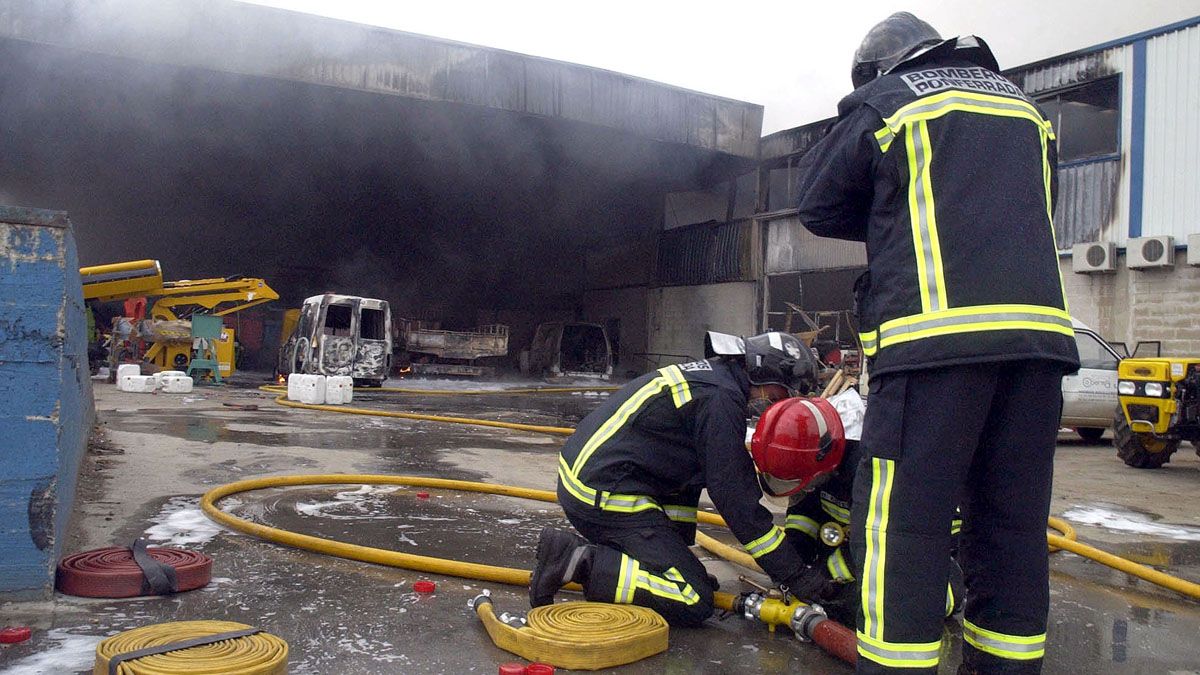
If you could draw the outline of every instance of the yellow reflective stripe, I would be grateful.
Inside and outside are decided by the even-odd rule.
[[[839,548],[827,558],[827,568],[832,578],[837,581],[848,582],[855,579],[844,557],[842,548]]]
[[[873,639],[882,640],[884,633],[884,605],[886,546],[886,533],[894,471],[894,461],[880,458],[872,458],[872,479],[866,525],[866,552],[863,568],[864,578],[861,585],[861,605],[864,618],[864,631]]]
[[[952,615],[955,601],[953,589],[952,585],[948,583],[947,588],[945,611],[945,616],[948,617]]]
[[[871,637],[860,630],[857,634],[858,640],[858,652],[861,656],[882,665],[898,668],[925,668],[937,666],[940,654],[941,642],[919,643],[894,643]]]
[[[878,348],[878,335],[876,331],[872,331],[867,333],[859,333],[859,338],[863,352],[867,356],[873,356],[876,352]]]
[[[814,520],[806,516],[800,515],[789,515],[786,517],[785,530],[788,529],[796,530],[814,539],[819,539],[820,531],[820,525]]]
[[[568,492],[584,503],[594,506],[596,499],[596,491],[585,485],[572,474],[569,467],[566,463],[565,459],[560,453],[559,460],[559,477],[561,482]]]
[[[936,220],[931,175],[932,152],[926,122],[922,121],[905,127],[905,140],[908,158],[909,178],[908,201],[922,312],[927,313],[947,308],[944,274],[942,268],[939,241],[936,228]]]
[[[776,526],[772,526],[768,532],[760,537],[744,545],[744,548],[756,559],[773,551],[784,541],[785,535],[784,530]]]
[[[889,149],[891,144],[895,137],[895,135],[890,127],[886,126],[875,132],[874,137],[880,146],[881,152],[886,153]]]
[[[614,598],[614,603],[621,604],[629,604],[633,602],[636,580],[639,570],[638,562],[626,554],[622,554],[621,559]]]
[[[925,153],[922,175],[922,188],[925,211],[924,216],[925,220],[924,227],[928,246],[932,254],[934,282],[933,296],[930,302],[937,301],[934,310],[948,308],[943,263],[940,248],[940,240],[937,227],[936,211],[932,184],[931,167],[933,160],[933,150],[928,131],[928,122],[922,121],[918,126],[920,140]]]
[[[961,531],[962,523],[961,519],[956,518],[952,520],[951,529],[951,535],[959,534]]]
[[[690,605],[700,602],[700,595],[688,584],[676,568],[672,567],[664,573],[664,577],[660,577],[643,570],[637,572],[636,582],[637,587],[642,588],[656,596]]]
[[[670,383],[672,396],[676,408],[679,408],[692,400],[692,395],[688,384],[681,370],[678,366],[672,365],[664,368],[659,371]]]
[[[610,418],[606,420],[584,445],[571,467],[573,475],[578,475],[585,464],[595,450],[610,438],[626,424],[631,416],[663,388],[671,386],[669,381],[660,372],[660,376],[652,379],[635,392],[629,399],[624,402]]]
[[[849,524],[850,520],[850,511],[826,499],[822,498],[820,502],[822,510],[839,522],[843,524]]]
[[[900,343],[931,337],[962,333],[998,330],[1031,330],[1053,332],[1070,336],[1074,334],[1070,317],[1063,309],[1032,305],[983,305],[949,309],[890,320],[882,324],[878,330],[881,348]]]
[[[697,507],[674,505],[663,505],[662,508],[670,520],[678,522],[685,522],[692,523],[697,522]]]
[[[1008,635],[982,628],[964,619],[963,624],[963,637],[970,644],[979,650],[1001,658],[1016,660],[1030,660],[1044,657],[1046,633],[1033,636],[1022,636]]]
[[[885,124],[893,133],[898,134],[902,127],[913,122],[935,119],[951,112],[963,112],[1028,119],[1036,124],[1051,139],[1055,138],[1051,124],[1043,118],[1034,105],[1022,99],[952,90],[919,99],[902,107],[891,116],[883,120]],[[876,132],[876,139],[882,138],[880,132]]]
[[[603,510],[624,513],[632,513],[661,508],[653,498],[646,496],[611,493],[606,491],[598,491],[586,485],[571,473],[565,459],[560,454],[559,461],[559,477],[567,492],[589,506],[597,507]]]

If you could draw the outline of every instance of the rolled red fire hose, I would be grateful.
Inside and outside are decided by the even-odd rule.
[[[56,576],[56,589],[67,595],[102,598],[121,598],[160,594],[151,586],[143,569],[137,562],[130,547],[110,547],[77,553],[63,558],[58,565]],[[188,591],[207,585],[211,579],[212,558],[199,553],[175,548],[154,547],[145,549],[153,561],[174,569],[174,586],[170,592]]]

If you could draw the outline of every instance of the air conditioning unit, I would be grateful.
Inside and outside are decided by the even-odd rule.
[[[1200,266],[1200,234],[1189,234],[1187,240],[1187,265]]]
[[[1128,268],[1135,269],[1173,267],[1175,258],[1174,241],[1173,236],[1154,236],[1130,239],[1127,243],[1126,257]]]
[[[1072,249],[1072,270],[1076,273],[1091,273],[1114,272],[1116,268],[1116,248],[1113,242],[1092,242],[1091,243],[1075,244]]]

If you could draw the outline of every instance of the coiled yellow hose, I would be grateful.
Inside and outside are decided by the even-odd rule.
[[[476,598],[475,610],[496,646],[531,661],[538,661],[573,670],[595,670],[627,664],[665,651],[668,646],[668,625],[662,617],[652,610],[638,606],[578,601],[553,604],[531,609],[527,617],[528,626],[517,628],[506,624],[496,617],[490,601],[481,602]]]
[[[186,675],[195,673],[261,675],[279,675],[287,672],[288,645],[284,640],[272,634],[260,632],[254,634],[125,661],[118,665],[116,671],[120,675]],[[224,621],[186,621],[155,624],[132,629],[105,639],[97,645],[94,675],[109,675],[109,662],[118,656],[146,648],[159,647],[188,640],[252,628],[246,624]]]

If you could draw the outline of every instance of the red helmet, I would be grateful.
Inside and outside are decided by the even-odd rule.
[[[845,447],[844,428],[839,415],[831,404],[823,398],[788,398],[774,404],[760,417],[751,440],[751,452],[754,462],[760,473],[760,483],[765,491],[772,496],[786,496],[817,485],[836,470],[843,458]]]

